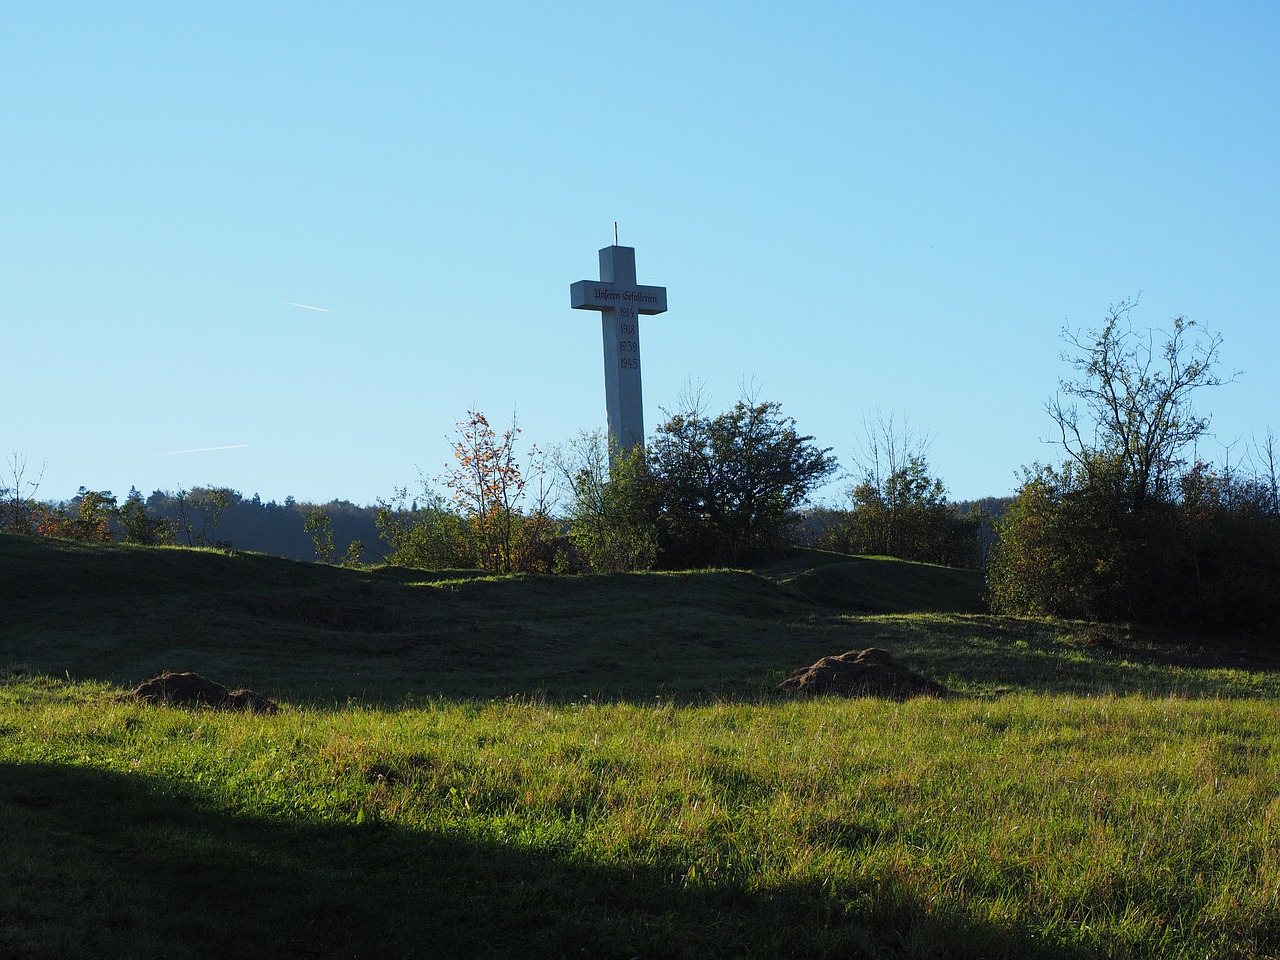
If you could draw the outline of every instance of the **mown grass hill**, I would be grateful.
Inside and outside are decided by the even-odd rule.
[[[1181,636],[1111,625],[997,618],[984,613],[976,573],[892,561],[807,552],[758,570],[578,577],[487,577],[472,571],[348,570],[245,554],[170,548],[98,547],[0,535],[0,956],[27,957],[389,956],[682,957],[918,957],[1273,956],[1280,952],[1280,669],[1258,638]],[[943,700],[798,699],[774,689],[788,673],[823,656],[877,645],[953,691]],[[250,687],[282,703],[279,714],[250,715],[143,705],[126,692],[160,670],[193,670],[232,687]]]

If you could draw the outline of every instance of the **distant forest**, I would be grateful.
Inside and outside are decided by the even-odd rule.
[[[306,528],[307,517],[318,508],[330,521],[334,545],[339,556],[345,556],[352,542],[363,543],[359,562],[372,563],[385,559],[376,523],[378,507],[359,506],[343,499],[323,504],[300,502],[288,495],[283,502],[263,501],[256,493],[249,497],[229,488],[197,487],[187,491],[172,492],[156,490],[144,500],[150,519],[168,522],[174,531],[172,542],[181,545],[219,545],[301,561],[317,560],[315,541]],[[63,507],[74,509],[77,505],[77,497]],[[139,495],[133,489],[129,496]]]
[[[342,499],[319,504],[286,497],[283,502],[263,501],[257,493],[249,497],[229,488],[199,487],[175,492],[156,490],[144,499],[134,487],[124,500],[143,503],[150,521],[168,524],[174,544],[220,546],[300,561],[318,560],[315,534],[307,529],[308,519],[318,511],[328,520],[332,536],[333,553],[336,558],[351,557],[352,544],[360,545],[359,563],[375,563],[387,561],[389,549],[377,526],[378,513],[388,505],[361,506]],[[1008,509],[1013,497],[986,497],[979,500],[951,502],[950,509],[956,517],[982,516],[987,537]],[[803,512],[796,528],[798,543],[827,546],[820,534],[840,512],[820,507]],[[82,489],[74,498],[56,505],[69,514],[76,514],[89,491]],[[409,512],[417,512],[418,503],[409,501],[403,505]],[[99,491],[98,496],[113,497],[112,491]]]

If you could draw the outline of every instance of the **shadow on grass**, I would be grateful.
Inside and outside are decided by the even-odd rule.
[[[919,671],[972,692],[1005,688],[1040,694],[1101,695],[1122,694],[1205,697],[1271,697],[1280,694],[1280,650],[1231,639],[1177,635],[1170,631],[1062,621],[1019,619],[986,615],[923,617],[872,616],[852,621],[862,641],[889,647]]]
[[[735,882],[689,887],[684,863],[608,866],[570,861],[553,850],[431,835],[389,826],[359,827],[245,818],[216,809],[185,786],[138,775],[59,765],[6,764],[0,772],[0,955],[27,957],[488,957],[951,956],[1071,958],[1090,954],[1048,946],[1023,927],[979,922],[953,905],[924,904],[882,879],[755,891]]]
[[[790,594],[807,602],[844,610],[868,613],[929,612],[978,613],[987,609],[982,599],[983,579],[979,571],[917,563],[885,557],[855,557],[804,550],[789,560],[762,569],[761,573]]]
[[[556,703],[599,701],[699,703],[719,699],[758,701],[788,674],[828,655],[880,645],[915,669],[962,692],[982,694],[1002,687],[1035,693],[1251,696],[1280,694],[1280,644],[1233,644],[1083,625],[1011,619],[982,614],[979,573],[890,560],[803,551],[756,574],[740,571],[488,578],[467,571],[347,570],[247,554],[118,546],[100,547],[0,535],[0,598],[8,615],[0,625],[0,669],[19,663],[47,676],[93,678],[128,689],[163,671],[193,670],[232,688],[247,687],[280,701],[324,707],[356,702],[390,708],[415,701],[527,698]]]

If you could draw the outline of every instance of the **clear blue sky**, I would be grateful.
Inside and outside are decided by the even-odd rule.
[[[605,423],[598,315],[569,309],[569,283],[596,276],[597,249],[619,238],[636,249],[639,281],[668,287],[670,312],[641,322],[646,418],[650,430],[689,381],[702,382],[714,409],[726,409],[750,381],[847,464],[865,414],[892,410],[935,438],[929,461],[956,499],[1011,492],[1022,464],[1058,459],[1043,406],[1062,373],[1060,328],[1096,326],[1112,302],[1141,294],[1137,323],[1161,328],[1180,313],[1223,334],[1223,369],[1242,378],[1201,398],[1215,418],[1211,458],[1246,434],[1280,428],[1280,8],[1273,3],[874,4],[870,3],[125,3],[9,3],[0,24],[0,452],[45,467],[40,496],[220,484],[270,499],[374,501],[441,469],[454,423],[476,407],[501,424],[517,413],[527,439],[548,447]]]

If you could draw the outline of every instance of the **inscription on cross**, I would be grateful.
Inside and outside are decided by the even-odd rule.
[[[644,442],[639,329],[638,316],[667,312],[666,288],[636,283],[635,248],[614,245],[599,250],[599,280],[585,280],[570,284],[571,308],[601,311],[603,337],[607,420],[609,436],[618,449],[626,449]]]

